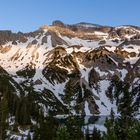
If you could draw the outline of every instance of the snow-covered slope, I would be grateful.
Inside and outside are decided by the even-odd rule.
[[[27,96],[31,91],[26,89],[31,87],[35,94],[39,96],[37,100],[39,100],[38,105],[42,107],[46,115],[49,110],[54,111],[54,114],[58,114],[67,113],[69,109],[72,114],[93,115],[109,115],[112,107],[116,114],[118,114],[117,109],[116,99],[111,100],[108,94],[111,84],[114,89],[116,85],[112,85],[114,78],[124,83],[130,83],[131,88],[140,86],[140,31],[138,27],[127,26],[113,27],[102,26],[91,24],[86,24],[64,25],[55,23],[53,26],[43,26],[38,30],[34,32],[25,34],[21,33],[13,33],[9,31],[0,31],[0,65],[9,75],[12,80],[10,82],[17,92],[16,94],[20,97]],[[19,90],[18,88],[14,85],[19,85]],[[115,94],[112,89],[112,95]]]

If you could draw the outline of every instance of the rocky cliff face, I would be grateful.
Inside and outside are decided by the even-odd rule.
[[[71,25],[64,24],[60,21],[56,21],[50,26],[45,25],[36,31],[29,33],[13,33],[10,31],[0,31],[0,92],[3,93],[7,88],[13,92],[19,99],[31,95],[33,98],[31,102],[36,104],[43,109],[45,116],[48,112],[52,112],[54,115],[59,114],[66,114],[70,112],[74,114],[91,115],[109,115],[112,107],[114,111],[117,115],[117,100],[121,94],[114,96],[121,83],[121,87],[128,82],[130,86],[130,91],[135,91],[135,100],[139,97],[140,87],[140,27],[126,26],[112,27],[86,23],[82,23]]]

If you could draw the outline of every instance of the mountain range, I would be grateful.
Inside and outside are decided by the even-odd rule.
[[[112,108],[116,115],[120,113],[117,109],[117,104],[122,92],[120,88],[127,84],[129,85],[129,91],[133,93],[134,97],[134,103],[139,104],[140,90],[140,27],[126,25],[114,27],[88,23],[83,22],[71,25],[65,24],[61,21],[55,21],[50,25],[41,26],[38,30],[27,33],[18,32],[18,34],[8,30],[0,30],[0,95],[2,96],[4,92],[10,91],[13,97],[20,102],[23,102],[27,112],[28,112],[28,106],[27,99],[31,105],[35,105],[38,110],[42,110],[44,116],[50,113],[54,115],[68,114],[69,113],[76,115],[76,114],[85,115],[109,115]],[[18,109],[21,110],[22,106]]]

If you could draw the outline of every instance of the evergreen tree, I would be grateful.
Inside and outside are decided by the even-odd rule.
[[[94,127],[92,136],[92,140],[101,140],[101,135],[100,130],[98,130],[96,129],[98,128]]]
[[[43,117],[40,117],[39,123],[37,127],[36,125],[34,136],[33,135],[33,140],[54,140],[56,136],[56,132],[58,125],[57,121],[51,116],[46,117],[46,118],[42,116]]]
[[[8,121],[7,123],[8,115],[8,104],[7,100],[5,96],[4,96],[0,98],[0,139],[3,139],[1,140],[6,139],[6,130],[8,126]]]
[[[104,124],[107,130],[107,131],[108,132],[104,133],[103,138],[103,140],[118,140],[116,133],[116,129],[117,125],[115,119],[113,110],[111,109],[110,115],[110,119],[106,118],[105,124]]]
[[[133,96],[134,96],[129,90],[129,84],[123,83],[123,85],[119,91],[121,91],[121,93],[119,99],[118,106],[118,110],[120,113],[120,117],[119,117],[115,119],[113,111],[111,111],[111,117],[110,121],[109,119],[106,120],[105,125],[107,129],[107,131],[103,136],[103,140],[139,140],[140,138],[140,122],[135,119],[134,116],[135,115],[134,112],[136,111],[137,107],[135,107],[135,105],[133,101]],[[118,91],[117,89],[116,91]]]
[[[139,140],[140,138],[140,123],[137,119],[133,126],[135,127],[132,127],[131,132],[129,133],[131,137],[132,140]]]
[[[127,132],[131,131],[133,125],[135,120],[134,117],[134,108],[132,104],[133,100],[131,92],[129,92],[129,85],[127,84],[125,84],[123,88],[122,86],[123,91],[122,89],[122,96],[119,103],[118,108],[119,113],[120,111],[120,116],[117,121],[117,123],[119,127],[118,126],[118,131],[117,133],[119,138],[124,140],[128,140],[132,138],[129,137],[129,133]]]
[[[21,125],[27,125],[31,124],[30,119],[31,121],[30,116],[29,108],[30,109],[29,103],[26,97],[23,97],[22,100],[21,98],[17,104],[16,111],[16,116],[15,114],[16,119],[16,123],[17,122]]]
[[[70,134],[67,129],[67,128],[63,126],[64,127],[59,127],[57,131],[56,140],[72,140],[70,138]]]
[[[86,132],[86,140],[90,140],[89,131],[89,127],[87,127]]]
[[[75,140],[79,140],[83,138],[83,133],[81,129],[81,128],[83,124],[83,119],[74,117],[75,116],[71,116],[67,119],[66,126],[67,127],[69,134],[70,132],[70,136],[72,140],[74,139]]]
[[[105,127],[107,128],[107,132],[105,134],[104,132],[103,139],[104,140],[118,140],[117,135],[116,136],[114,125],[115,125],[113,121],[112,123],[112,120],[110,120],[107,118],[105,122]]]
[[[136,140],[140,139],[140,122],[138,120],[135,124],[135,134],[137,137],[137,139]]]

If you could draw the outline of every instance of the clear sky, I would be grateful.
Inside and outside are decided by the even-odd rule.
[[[10,29],[17,32],[18,31],[24,31],[22,32],[32,31],[39,28],[42,25],[47,24],[51,24],[53,20],[62,20],[63,22],[71,24],[72,23],[77,23],[82,21],[84,22],[88,22],[105,25],[113,25],[111,26],[129,24],[140,26],[140,0],[0,0],[0,30]]]

